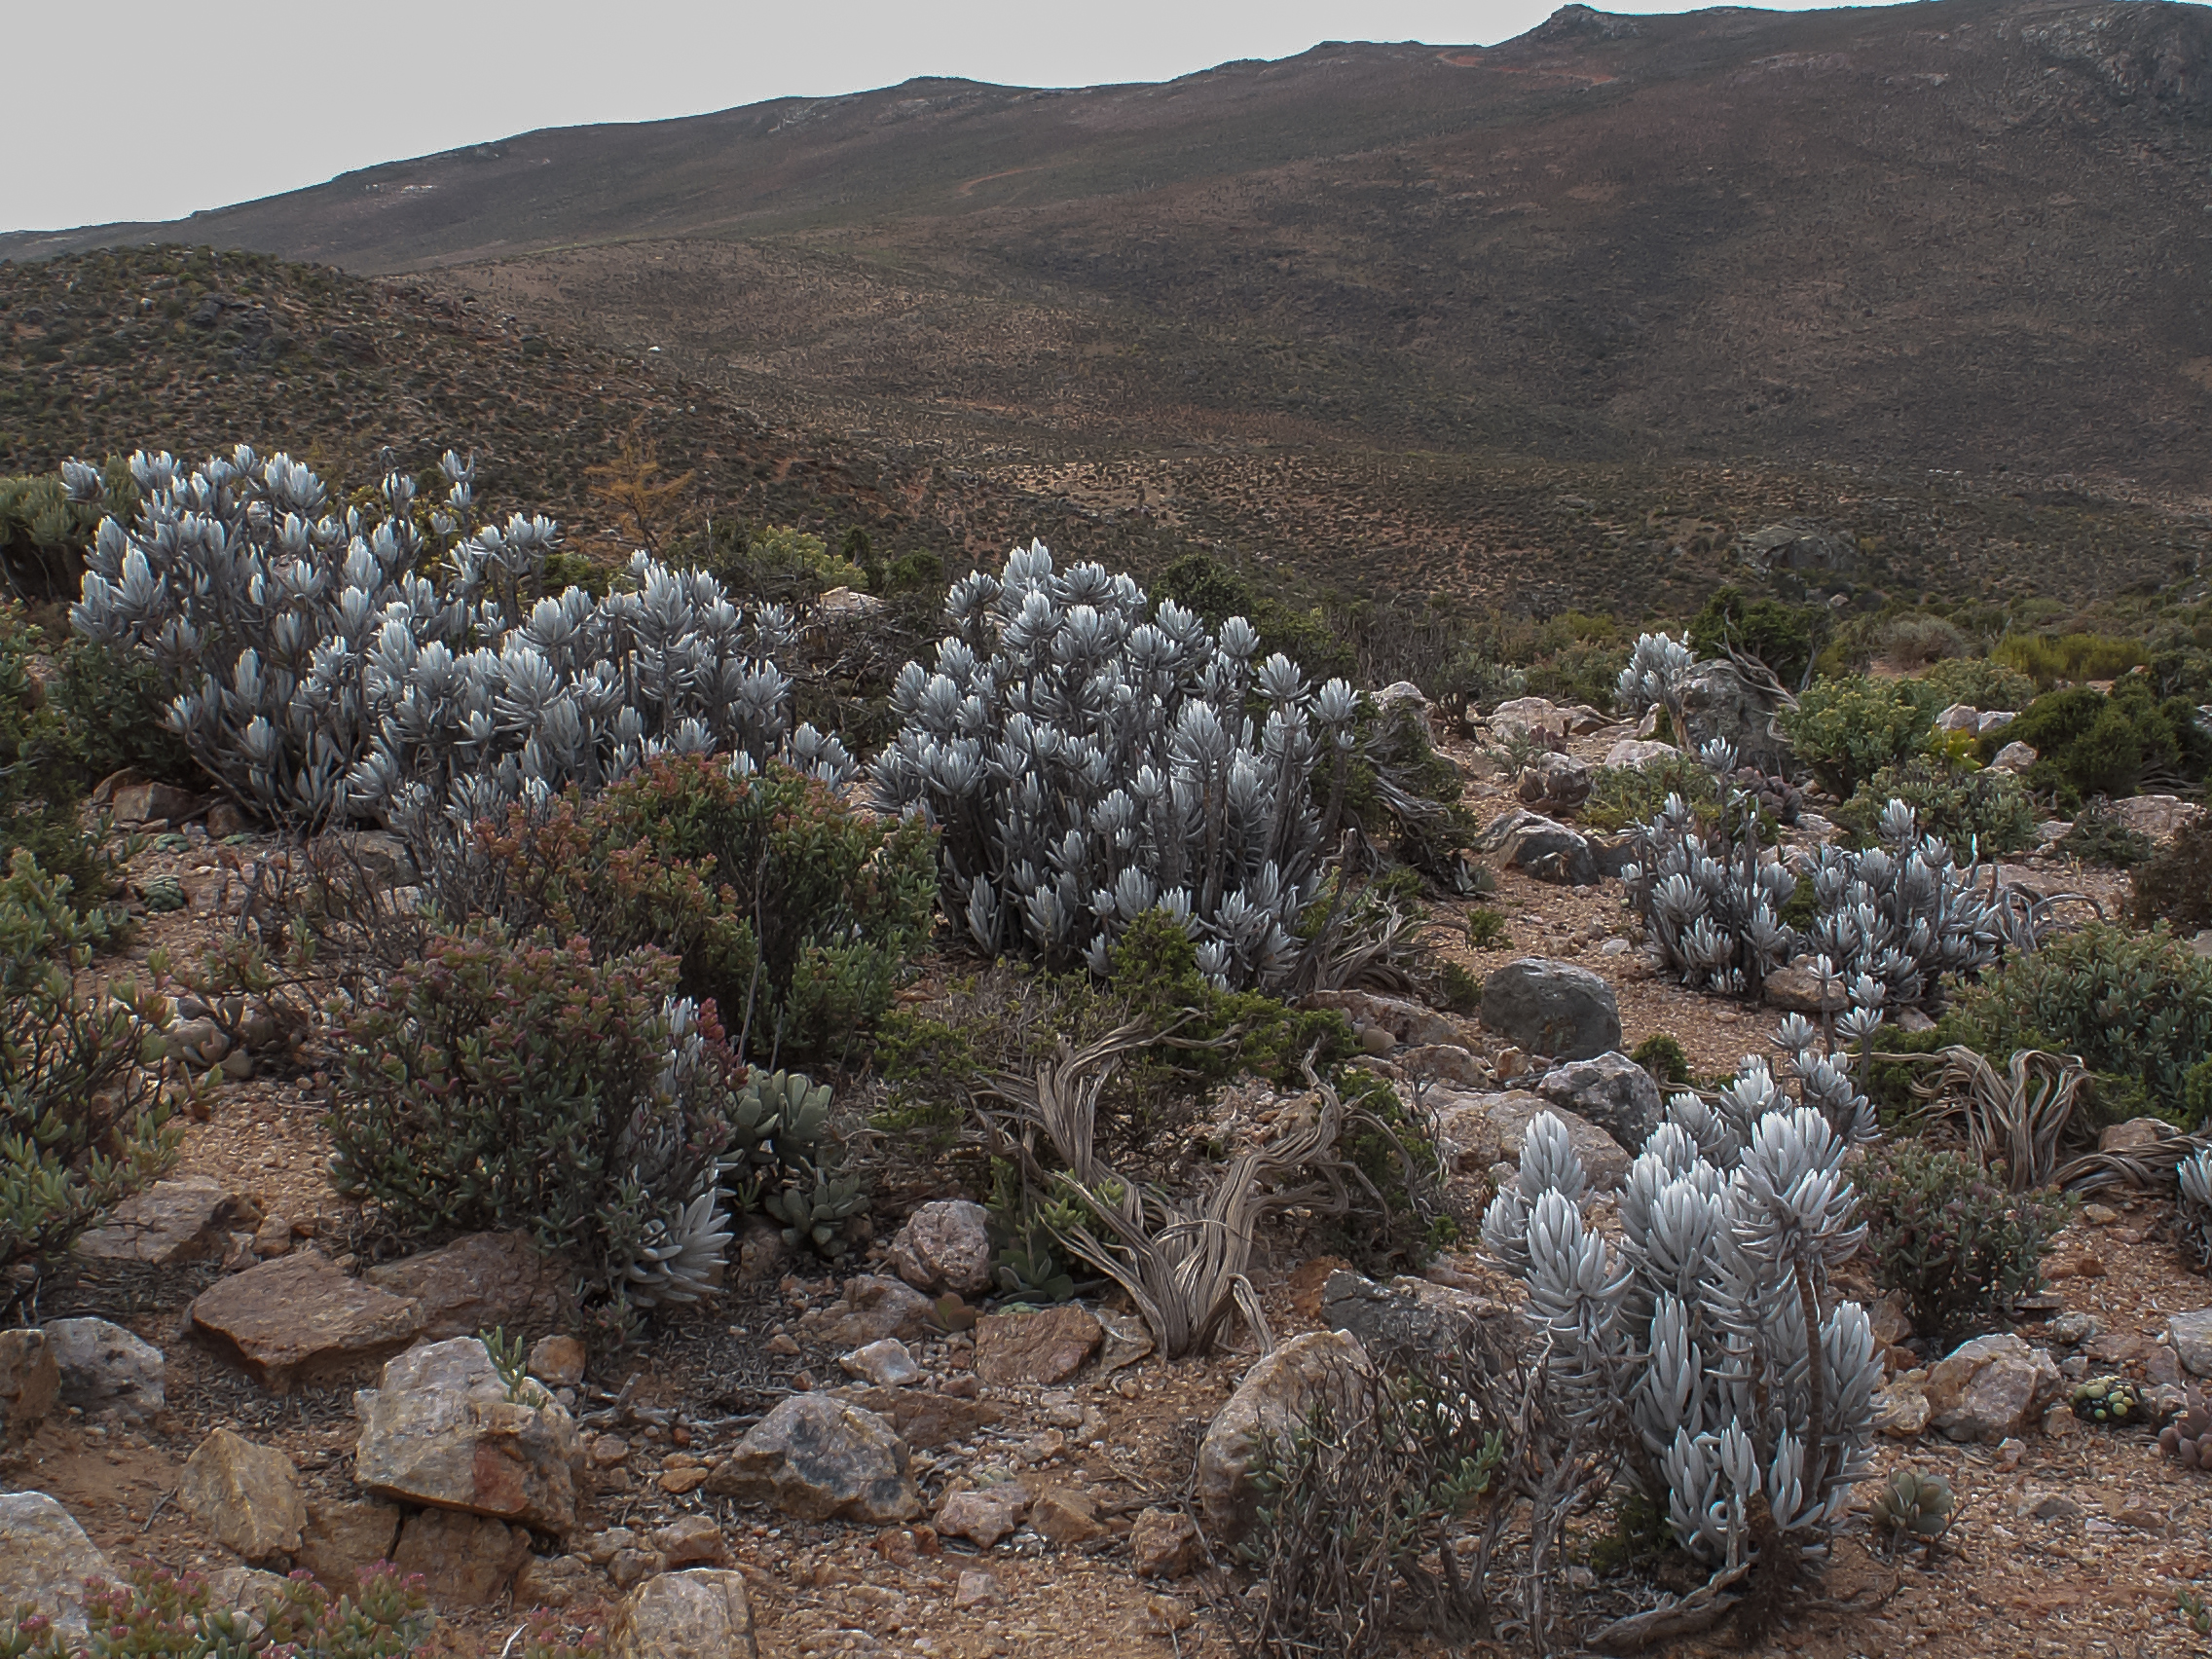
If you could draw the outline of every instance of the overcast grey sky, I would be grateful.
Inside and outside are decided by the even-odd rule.
[[[0,129],[0,229],[45,229],[128,219],[163,219],[316,183],[345,170],[551,126],[645,120],[706,112],[786,94],[833,95],[934,73],[1010,84],[1064,86],[1169,78],[1238,57],[1285,57],[1329,38],[1494,44],[1541,21],[1557,0],[1124,0],[1077,5],[1055,0],[388,0],[343,5],[307,0],[0,0],[11,71]],[[1687,7],[1617,0],[1607,10],[1647,13]]]

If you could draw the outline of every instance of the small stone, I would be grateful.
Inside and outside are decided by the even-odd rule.
[[[728,1558],[727,1546],[719,1528],[710,1516],[687,1515],[680,1517],[651,1534],[652,1546],[666,1557],[671,1567],[726,1565]]]
[[[332,1592],[350,1596],[357,1589],[361,1570],[391,1558],[402,1516],[399,1506],[377,1498],[347,1499],[313,1497],[306,1503],[306,1522],[294,1559],[294,1567],[311,1573]]]
[[[2141,1117],[2106,1126],[2099,1132],[2098,1151],[2104,1153],[2134,1153],[2155,1152],[2175,1132],[2172,1124],[2158,1118]]]
[[[2092,1226],[2107,1227],[2118,1224],[2120,1219],[2120,1213],[2102,1203],[2090,1202],[2083,1205],[2082,1213],[2083,1220]]]
[[[2182,1367],[2194,1376],[2212,1376],[2212,1309],[2173,1314],[2168,1320],[2167,1333],[2172,1348]]]
[[[294,1379],[313,1380],[347,1373],[381,1359],[412,1342],[421,1324],[417,1304],[352,1279],[317,1250],[306,1249],[220,1280],[192,1304],[192,1322],[267,1387],[281,1394]]]
[[[965,1609],[996,1604],[1003,1600],[995,1576],[981,1570],[969,1569],[959,1572],[954,1598],[955,1608]]]
[[[177,1486],[177,1501],[223,1544],[250,1563],[258,1564],[289,1557],[300,1548],[307,1515],[296,1467],[281,1452],[250,1442],[224,1428],[214,1429],[186,1461]]]
[[[608,1566],[608,1572],[616,1589],[625,1591],[653,1576],[666,1571],[669,1564],[665,1555],[658,1551],[634,1548],[617,1549]]]
[[[248,831],[251,822],[238,805],[229,801],[217,801],[207,809],[203,826],[210,840],[221,841]]]
[[[972,1488],[951,1493],[944,1500],[932,1522],[940,1536],[966,1537],[984,1550],[992,1548],[1018,1528],[1030,1505],[1029,1490],[1018,1483],[1009,1481]]]
[[[1878,1431],[1899,1439],[1914,1439],[1926,1428],[1932,1414],[1929,1400],[1918,1385],[1899,1380],[1883,1387],[1876,1392],[1874,1426]]]
[[[992,1271],[994,1256],[989,1236],[988,1216],[982,1206],[964,1198],[928,1202],[912,1213],[893,1240],[886,1260],[894,1272],[917,1290],[934,1294],[949,1292],[965,1296],[982,1295],[993,1288]]]
[[[821,1346],[838,1352],[856,1349],[882,1339],[922,1340],[930,1333],[935,1302],[896,1277],[863,1274],[848,1280],[840,1303],[805,1313],[798,1321],[800,1330]]]
[[[613,1467],[625,1461],[631,1449],[628,1441],[620,1436],[609,1434],[600,1434],[593,1437],[589,1443],[587,1456],[593,1466],[603,1468]]]
[[[270,1216],[262,1222],[253,1235],[252,1245],[255,1254],[265,1260],[277,1258],[289,1253],[294,1242],[290,1221],[282,1216]]]
[[[1097,1519],[1095,1500],[1087,1493],[1073,1488],[1053,1488],[1046,1491],[1031,1506],[1029,1524],[1039,1533],[1054,1544],[1063,1547],[1075,1546],[1104,1535],[1106,1530]]]
[[[2101,1327],[2098,1320],[2088,1312],[2076,1310],[2061,1313],[2051,1320],[2048,1329],[2052,1340],[2062,1346],[2078,1346],[2089,1342],[2098,1335]]]
[[[910,1472],[908,1449],[884,1418],[820,1394],[794,1394],[784,1399],[745,1435],[729,1457],[716,1467],[707,1485],[711,1493],[748,1502],[767,1502],[803,1520],[848,1519],[880,1526],[911,1520],[923,1507]]]
[[[0,1447],[23,1442],[34,1432],[56,1403],[61,1387],[61,1371],[53,1346],[44,1332],[30,1327],[0,1331]]]
[[[529,1351],[528,1373],[550,1387],[572,1387],[580,1384],[585,1377],[588,1355],[585,1344],[572,1336],[551,1335],[538,1339]]]
[[[2046,1280],[2057,1282],[2069,1279],[2105,1277],[2108,1270],[2103,1260],[2090,1251],[2076,1250],[2048,1258],[2044,1265],[2043,1273]]]
[[[2083,1513],[2082,1506],[2073,1499],[2061,1494],[2054,1493],[2046,1496],[2036,1503],[2030,1511],[2032,1518],[2043,1521],[2060,1521],[2080,1519]]]
[[[1831,981],[1826,996],[1823,996],[1821,979],[1812,970],[1790,966],[1776,969],[1766,976],[1761,986],[1761,995],[1768,1006],[1784,1012],[1815,1015],[1839,1013],[1848,1005],[1848,996],[1840,979]]]
[[[763,1346],[765,1351],[778,1357],[795,1357],[802,1351],[798,1344],[788,1334],[778,1333]]]
[[[1493,1060],[1493,1076],[1500,1082],[1507,1082],[1525,1075],[1531,1069],[1530,1057],[1520,1048],[1508,1045],[1497,1051]]]
[[[1998,1445],[1995,1461],[1996,1466],[2000,1471],[2009,1472],[2018,1467],[2026,1453],[2025,1443],[2016,1437],[2008,1437]]]
[[[2016,740],[2006,744],[1998,751],[1991,763],[1993,769],[2016,774],[2024,773],[2034,766],[2039,757],[2039,752],[2032,746]]]
[[[975,1334],[975,1372],[985,1384],[1054,1384],[1072,1378],[1098,1348],[1104,1337],[1096,1317],[1076,1304],[1065,1304],[1034,1311],[987,1315],[978,1321]]]
[[[991,1403],[954,1395],[949,1382],[936,1390],[872,1388],[848,1394],[848,1403],[886,1419],[910,1450],[932,1450],[949,1442],[968,1440],[1003,1419],[1001,1409]],[[951,1380],[973,1384],[974,1378],[968,1373]]]
[[[518,1571],[514,1584],[514,1601],[517,1611],[531,1607],[562,1608],[602,1599],[609,1584],[605,1573],[580,1557],[571,1554],[549,1557],[532,1557]]]
[[[2064,1382],[2048,1351],[2031,1347],[2016,1335],[2007,1333],[1972,1339],[1932,1367],[1924,1386],[1934,1426],[1953,1441],[1977,1441],[1991,1446],[2020,1434],[2040,1420],[2043,1410],[2061,1392]]]
[[[656,1477],[656,1484],[661,1491],[672,1495],[684,1495],[702,1486],[709,1477],[710,1470],[700,1465],[665,1470]]]
[[[1150,1329],[1140,1315],[1100,1311],[1097,1317],[1104,1335],[1097,1362],[1097,1376],[1103,1378],[1142,1360],[1154,1351],[1155,1344]]]
[[[402,1575],[422,1573],[430,1599],[441,1607],[469,1607],[487,1605],[502,1597],[531,1554],[528,1530],[489,1517],[435,1508],[413,1513],[402,1526],[392,1564]]]
[[[261,1219],[258,1205],[223,1183],[202,1176],[160,1181],[126,1198],[112,1210],[104,1224],[78,1236],[73,1253],[92,1260],[133,1262],[162,1267],[224,1256],[232,1231],[253,1229]]]
[[[1912,1323],[1900,1300],[1894,1292],[1878,1299],[1866,1309],[1870,1331],[1878,1348],[1899,1346],[1909,1341],[1914,1334]]]
[[[1139,1577],[1180,1578],[1195,1570],[1203,1560],[1203,1542],[1196,1522],[1183,1511],[1147,1508],[1138,1515],[1128,1537],[1132,1568]]]
[[[864,1379],[879,1387],[898,1387],[909,1384],[921,1378],[920,1368],[905,1346],[896,1339],[885,1338],[840,1357],[840,1366],[850,1375]]]
[[[1146,1598],[1142,1611],[1131,1621],[1134,1633],[1151,1636],[1168,1636],[1189,1628],[1195,1621],[1195,1615],[1188,1604],[1173,1597],[1162,1595],[1151,1595]]]
[[[82,1640],[87,1631],[85,1601],[87,1579],[118,1580],[116,1570],[63,1507],[44,1492],[0,1493],[0,1606],[11,1615],[22,1607],[54,1621],[58,1630]]]
[[[608,1637],[607,1659],[757,1659],[756,1635],[743,1574],[729,1568],[700,1567],[657,1575],[629,1594],[615,1611]]]

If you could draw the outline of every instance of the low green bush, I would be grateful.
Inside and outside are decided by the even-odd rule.
[[[2038,695],[2034,681],[2009,665],[1986,658],[1956,657],[1932,664],[1917,677],[1917,683],[1929,705],[1938,710],[1962,703],[1981,711],[2021,711]]]
[[[1871,639],[1872,649],[1899,669],[1912,670],[1946,659],[1961,658],[1969,647],[1966,638],[1955,624],[1942,617],[1917,613],[1895,616],[1879,624]]]
[[[1970,1045],[1986,1053],[2003,1055],[2027,1047],[2076,1054],[2100,1078],[2099,1098],[2142,1101],[2179,1123],[2186,1108],[2185,1079],[2212,1051],[2212,961],[2202,960],[2165,932],[2139,933],[2119,925],[2093,924],[2056,937],[2033,952],[2013,956],[1960,998],[1958,1014]]]
[[[141,1050],[151,1032],[129,986],[118,987],[112,1000],[79,993],[73,980],[94,948],[112,939],[112,922],[100,912],[79,914],[65,880],[41,870],[29,851],[18,848],[0,883],[0,1267],[62,1250],[111,1205],[162,1172],[173,1159],[180,1130],[160,1095],[160,1068],[141,1065]]]
[[[1792,606],[1771,599],[1748,600],[1735,586],[1723,586],[1714,593],[1688,626],[1688,642],[1701,659],[1721,657],[1729,647],[1761,660],[1784,685],[1795,686],[1803,681],[1831,625],[1831,612],[1824,606]]]
[[[419,963],[398,970],[344,1018],[346,1086],[330,1118],[333,1180],[341,1192],[374,1201],[389,1223],[408,1235],[497,1229],[527,1230],[545,1249],[570,1252],[589,1283],[608,1298],[682,1296],[708,1266],[674,1256],[669,1277],[652,1272],[660,1253],[701,1235],[701,1200],[710,1212],[744,1074],[710,1004],[694,1010],[675,1001],[680,961],[647,945],[602,959],[581,937],[560,944],[545,936],[515,938],[495,921],[433,936]]]
[[[2172,840],[2134,868],[2129,911],[2136,921],[2146,926],[2163,920],[2178,934],[2186,937],[2212,926],[2212,813],[2205,813],[2184,827]]]
[[[1867,1250],[1877,1283],[1902,1297],[1916,1332],[1943,1346],[2003,1326],[2013,1301],[2039,1287],[2043,1253],[2069,1214],[2071,1201],[2055,1194],[2016,1194],[1967,1160],[1909,1139],[1879,1143],[1866,1153],[1856,1177],[1867,1229]]]
[[[1689,806],[1718,810],[1720,789],[1712,771],[1691,756],[1679,753],[1640,766],[1599,767],[1592,776],[1592,791],[1577,814],[1581,823],[1601,830],[1618,830],[1654,819],[1670,794],[1678,794]]]
[[[2115,868],[2132,868],[2146,862],[2152,855],[2153,844],[2149,837],[2128,827],[2103,796],[2097,796],[2084,803],[2066,833],[2053,844],[2053,851],[2082,863]]]
[[[1907,682],[1857,678],[1820,681],[1800,696],[1798,709],[1785,713],[1780,721],[1799,759],[1807,765],[1824,788],[1845,800],[1881,768],[1899,765],[1920,751],[1934,724],[1936,711],[1915,694]]]
[[[516,807],[504,825],[478,827],[480,845],[504,875],[496,912],[519,933],[547,927],[563,940],[581,935],[607,954],[648,945],[679,957],[682,993],[714,1000],[753,1051],[765,1055],[843,1054],[875,1024],[932,922],[938,888],[933,833],[916,818],[888,825],[853,811],[825,785],[780,766],[741,779],[714,758],[663,757],[589,798],[571,792],[541,816]],[[467,895],[450,908],[465,914]]]
[[[1631,1051],[1630,1058],[1645,1069],[1662,1088],[1690,1086],[1694,1078],[1686,1053],[1678,1040],[1669,1033],[1657,1032],[1647,1037]]]
[[[1991,654],[1995,660],[2034,680],[2039,686],[2048,688],[2060,682],[2114,679],[2145,661],[2147,656],[2139,641],[2089,633],[2073,633],[2061,636],[2046,634],[2012,635],[2001,641]]]
[[[2101,794],[2117,798],[2137,793],[2148,780],[2162,780],[2187,788],[2201,780],[2212,761],[2212,737],[2198,723],[2194,706],[2180,698],[2157,699],[2146,676],[2129,675],[2109,695],[2086,686],[2046,693],[2007,727],[1980,740],[1986,757],[2005,743],[2019,741],[2037,750],[2038,759],[2025,775],[2030,787],[2052,793],[2063,810],[2074,811],[2085,797]]]
[[[1878,843],[1877,820],[1890,799],[1901,799],[1915,810],[1922,830],[1946,840],[1961,860],[2012,853],[2034,844],[2037,816],[2033,801],[2019,778],[2009,772],[1925,754],[1878,770],[1836,811],[1835,819],[1862,848]]]

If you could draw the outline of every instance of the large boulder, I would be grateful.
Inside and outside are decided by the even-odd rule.
[[[977,1296],[991,1290],[994,1254],[989,1235],[988,1215],[982,1206],[967,1199],[945,1199],[923,1204],[909,1216],[892,1242],[887,1263],[904,1282],[923,1292]]]
[[[1774,705],[1726,661],[1701,662],[1683,683],[1681,697],[1687,750],[1694,752],[1716,737],[1735,745],[1739,763],[1765,772],[1777,771],[1788,749],[1776,727]]]
[[[536,1384],[525,1382],[519,1398],[511,1398],[480,1338],[454,1339],[411,1349],[386,1365],[379,1388],[355,1394],[355,1409],[362,1425],[355,1453],[354,1478],[363,1489],[377,1495],[494,1517],[563,1536],[574,1530],[577,1516],[576,1478],[584,1457],[581,1440],[567,1410]]]
[[[88,1630],[85,1604],[86,1581],[93,1577],[115,1582],[116,1570],[65,1509],[50,1495],[35,1492],[0,1493],[0,1606],[10,1614],[23,1607],[51,1620],[62,1634],[82,1639]]]
[[[1370,1356],[1441,1353],[1453,1349],[1473,1327],[1488,1319],[1513,1316],[1503,1305],[1459,1289],[1406,1276],[1396,1277],[1386,1286],[1345,1269],[1332,1272],[1322,1287],[1321,1318],[1330,1328],[1355,1337]]]
[[[0,1448],[28,1439],[52,1409],[58,1396],[61,1379],[57,1359],[45,1333],[33,1327],[0,1331]]]
[[[617,1607],[607,1640],[607,1659],[756,1659],[758,1651],[743,1575],[735,1569],[703,1567],[658,1575],[637,1585]]]
[[[1663,1117],[1663,1102],[1658,1086],[1642,1066],[1616,1050],[1587,1059],[1570,1061],[1545,1074],[1534,1084],[1534,1090],[1555,1105],[1571,1111],[1603,1129],[1624,1149],[1640,1149]]]
[[[60,1402],[92,1414],[113,1411],[131,1420],[145,1420],[159,1414],[166,1406],[166,1359],[162,1351],[122,1327],[92,1316],[50,1321],[44,1331],[58,1369]]]
[[[1610,985],[1589,970],[1555,960],[1531,957],[1511,962],[1487,977],[1481,1015],[1486,1030],[1530,1053],[1547,1055],[1560,1060],[1587,1059],[1618,1048],[1622,1034],[1617,999]]]
[[[567,1314],[569,1274],[564,1263],[539,1251],[527,1236],[516,1233],[480,1233],[465,1235],[436,1250],[367,1269],[361,1275],[366,1282],[421,1307],[421,1337],[433,1341],[475,1335],[484,1330],[503,1329],[513,1334],[558,1326]]]
[[[2063,1389],[2062,1377],[2047,1350],[2031,1346],[2015,1334],[2006,1333],[1972,1339],[1933,1367],[1921,1388],[1928,1402],[1932,1426],[1951,1440],[1993,1445],[2027,1432]]]
[[[223,1544],[249,1563],[260,1564],[290,1558],[300,1547],[307,1515],[297,1469],[282,1452],[248,1441],[220,1426],[207,1435],[186,1462],[177,1487],[178,1502]]]
[[[157,1182],[121,1201],[101,1226],[80,1235],[72,1250],[87,1259],[166,1266],[225,1255],[232,1231],[252,1231],[263,1218],[258,1204],[224,1183],[206,1177],[194,1176]]]
[[[821,1393],[787,1396],[743,1437],[730,1456],[715,1468],[705,1486],[710,1494],[770,1504],[802,1520],[845,1519],[882,1527],[909,1521],[922,1510],[921,1498],[911,1475],[908,1448],[885,1419]]]
[[[1104,1332],[1095,1316],[1079,1305],[1070,1303],[1032,1311],[991,1314],[978,1321],[975,1333],[975,1370],[977,1378],[986,1384],[1055,1384],[1071,1379],[1100,1346]]]
[[[315,1380],[345,1375],[381,1361],[414,1341],[422,1321],[418,1304],[351,1278],[319,1251],[304,1250],[221,1279],[192,1304],[193,1324],[272,1391],[286,1392],[293,1380]]]
[[[1479,850],[1537,879],[1560,884],[1586,886],[1597,881],[1601,873],[1590,842],[1586,836],[1539,813],[1524,808],[1506,813],[1489,826],[1478,844]]]
[[[1306,1333],[1290,1340],[1252,1367],[1210,1423],[1199,1449],[1197,1493],[1203,1513],[1216,1539],[1232,1543],[1250,1529],[1260,1495],[1250,1472],[1261,1440],[1285,1437],[1305,1423],[1316,1405],[1346,1406],[1374,1376],[1373,1366],[1356,1337],[1335,1331]]]
[[[1603,1127],[1529,1089],[1471,1094],[1438,1093],[1429,1102],[1436,1114],[1439,1140],[1448,1167],[1456,1173],[1477,1173],[1500,1162],[1519,1164],[1530,1125],[1538,1115],[1549,1112],[1563,1123],[1593,1189],[1603,1191],[1617,1188],[1625,1179],[1634,1156]]]

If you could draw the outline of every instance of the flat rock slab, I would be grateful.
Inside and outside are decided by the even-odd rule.
[[[62,1506],[43,1492],[0,1493],[0,1605],[11,1612],[25,1605],[51,1620],[62,1631],[82,1638],[87,1629],[84,1595],[87,1578],[116,1579],[115,1569]]]
[[[1078,1305],[1068,1304],[1030,1312],[991,1314],[979,1320],[976,1329],[975,1367],[977,1379],[988,1385],[1055,1384],[1071,1379],[1100,1346],[1104,1333],[1096,1317]]]
[[[350,1277],[318,1251],[309,1250],[253,1268],[220,1281],[192,1303],[193,1325],[272,1391],[286,1392],[292,1382],[341,1376],[383,1360],[411,1343],[421,1328],[419,1305]]]
[[[583,1444],[567,1411],[546,1392],[526,1382],[523,1398],[511,1399],[481,1340],[468,1336],[413,1348],[386,1365],[379,1388],[354,1396],[362,1427],[354,1457],[354,1480],[374,1495],[489,1516],[563,1536],[573,1530],[577,1519],[575,1480],[583,1459]]]
[[[480,1233],[463,1236],[439,1249],[368,1269],[361,1278],[391,1295],[420,1304],[423,1337],[432,1341],[473,1336],[484,1330],[504,1329],[511,1335],[560,1326],[567,1316],[567,1271],[559,1260],[541,1253],[527,1237],[515,1233]]]
[[[166,1266],[224,1255],[231,1231],[252,1231],[262,1218],[258,1204],[225,1184],[203,1176],[160,1181],[118,1203],[104,1224],[78,1236],[73,1253],[88,1259]]]
[[[846,1397],[855,1406],[888,1419],[908,1448],[924,1451],[970,1438],[1002,1420],[1004,1412],[994,1404],[914,1389],[876,1387],[850,1391]]]

